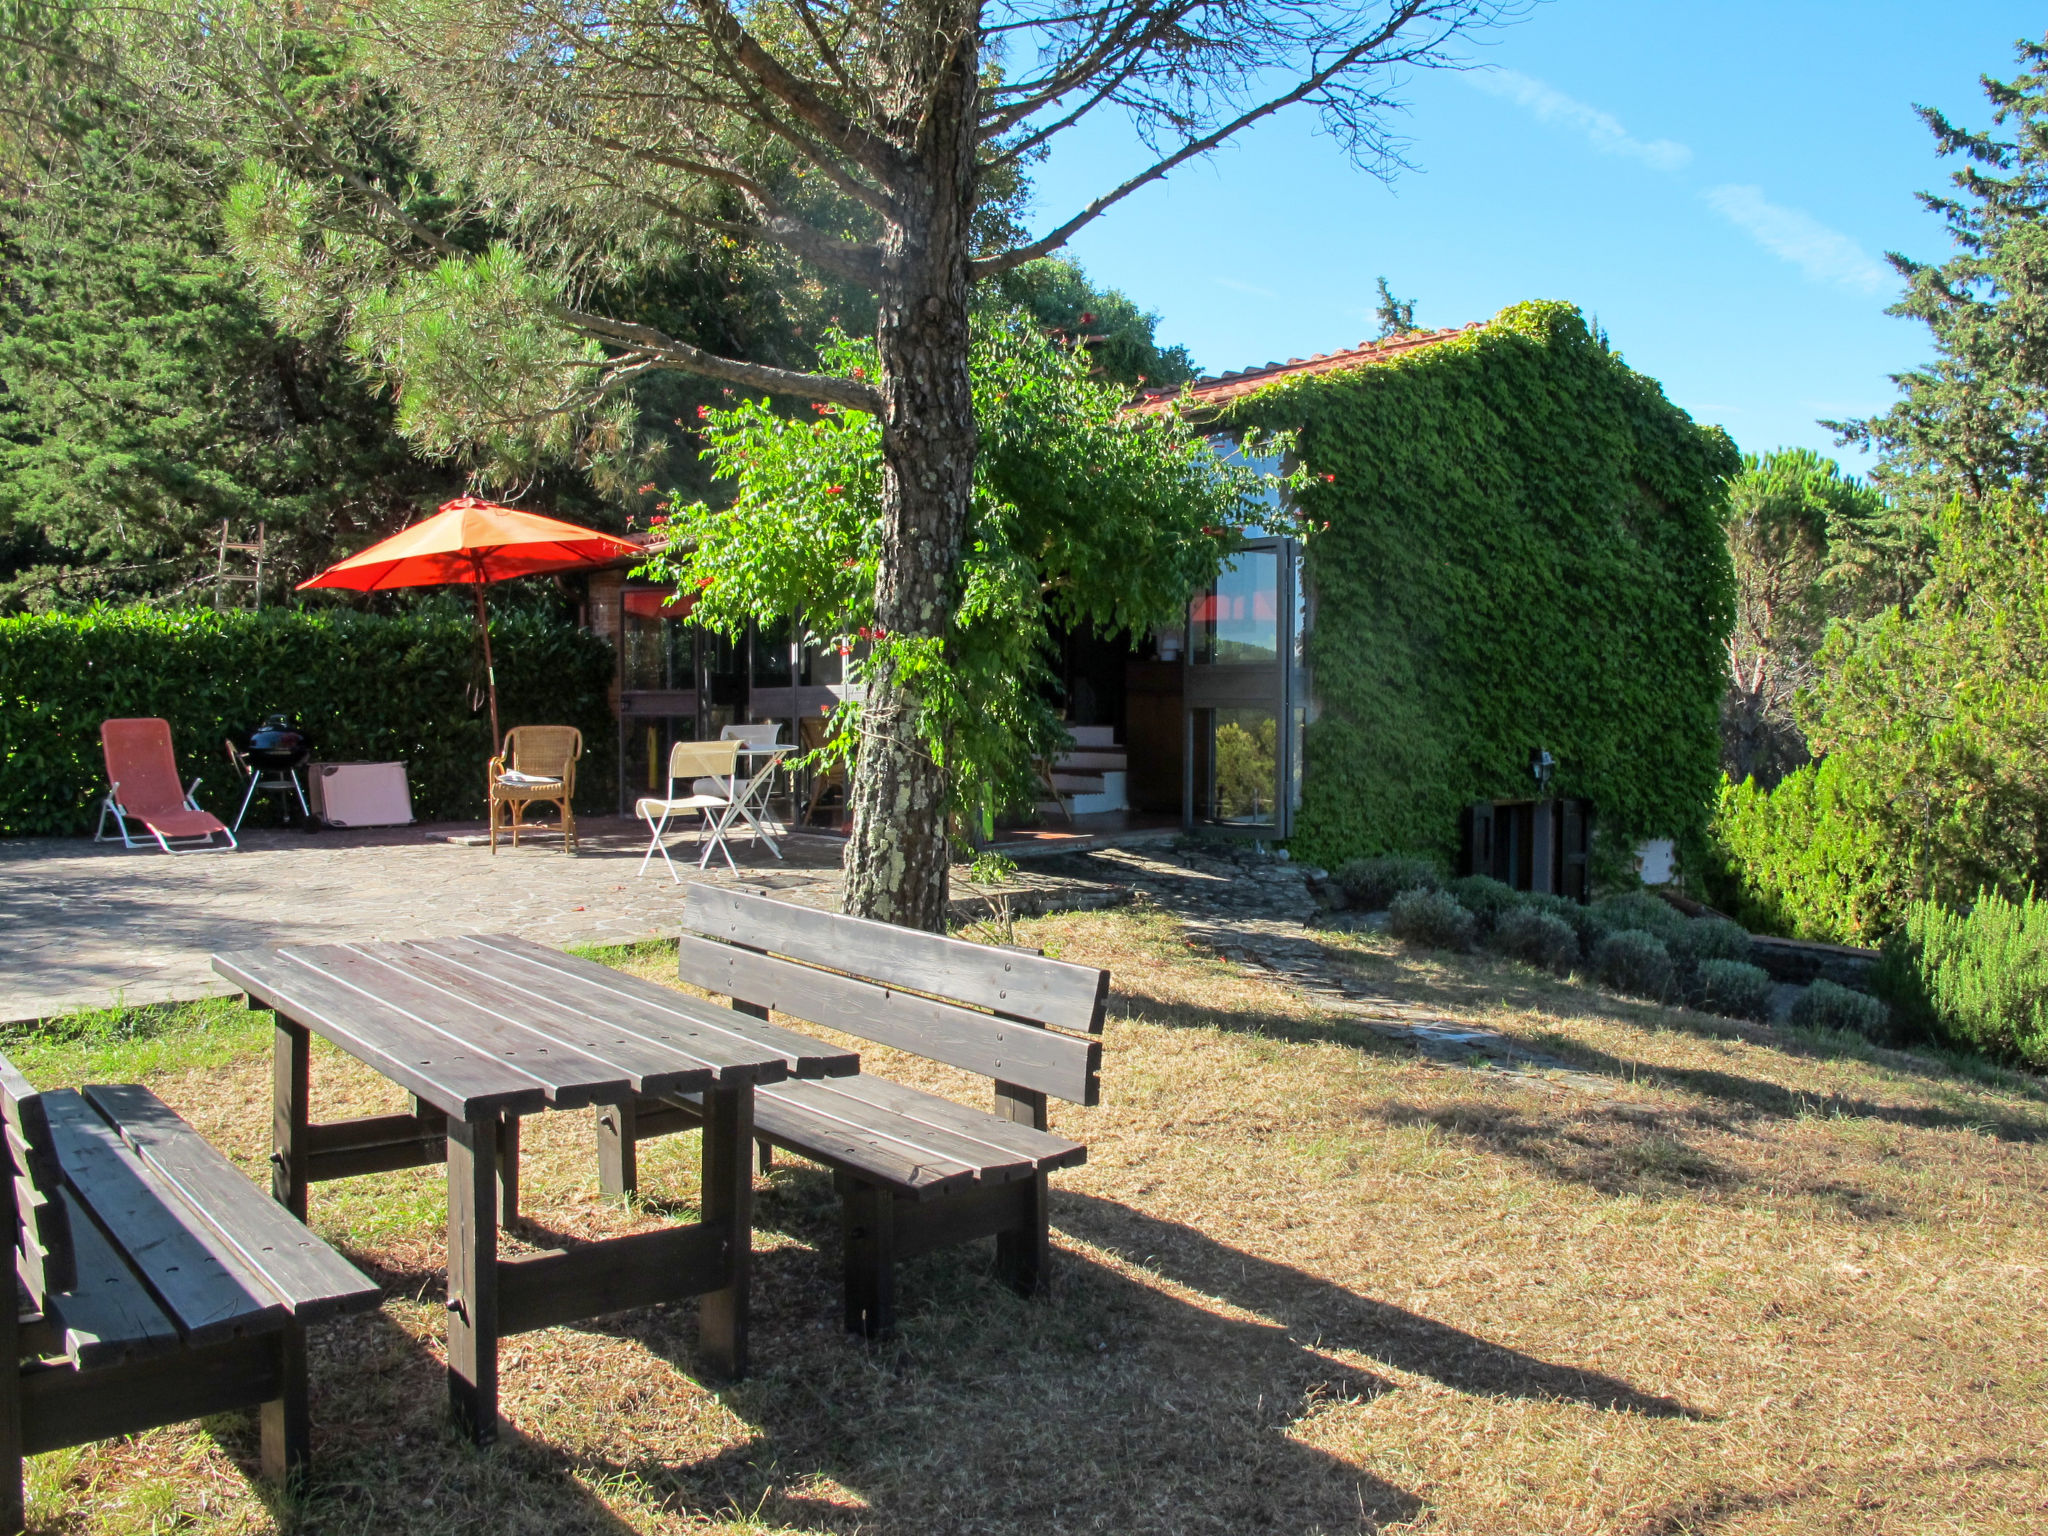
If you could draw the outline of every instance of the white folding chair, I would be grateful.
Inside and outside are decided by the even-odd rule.
[[[644,875],[654,853],[659,850],[674,880],[681,881],[663,839],[670,817],[690,810],[701,814],[704,843],[698,867],[705,868],[713,851],[722,851],[736,873],[736,864],[725,842],[724,831],[733,816],[738,793],[737,762],[742,743],[738,741],[678,742],[672,746],[668,767],[667,793],[664,798],[646,797],[637,800],[635,814],[652,825],[650,843],[637,873]],[[678,796],[678,784],[691,784],[691,793]]]
[[[788,750],[780,742],[781,724],[769,723],[728,725],[722,729],[720,739],[740,742],[751,773],[735,803],[736,814],[743,818],[774,855],[780,860],[779,848],[765,823],[769,819],[774,776]],[[695,787],[701,792],[715,792],[715,787],[701,782]]]

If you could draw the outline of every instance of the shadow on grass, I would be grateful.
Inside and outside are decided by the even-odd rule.
[[[1561,981],[1515,975],[1451,982],[1413,974],[1394,981],[1358,975],[1357,953],[1310,939],[1328,970],[1387,990],[1390,999],[1457,1017],[1504,1005],[1560,1022],[1588,1016],[1649,1031],[1677,1031],[1712,1040],[1740,1040],[1807,1060],[1853,1060],[1923,1082],[1934,1092],[1981,1085],[1967,1075],[1910,1053],[1888,1050],[1851,1038],[1801,1038],[1796,1032],[1610,996]],[[1854,1094],[1820,1094],[1737,1073],[1643,1061],[1601,1050],[1558,1028],[1523,1033],[1496,1021],[1483,1025],[1526,1047],[1620,1081],[1650,1082],[1740,1108],[1749,1115],[1789,1120],[1811,1115],[1872,1120],[1923,1129],[1972,1131],[2026,1144],[2048,1139],[2048,1117],[2000,1111],[1979,1101],[1960,1108],[1890,1103]],[[1411,1047],[1341,1015],[1314,1020],[1269,1013],[1210,1008],[1117,993],[1116,1005],[1141,1018],[1301,1043],[1334,1043],[1388,1055],[1406,1055]],[[2048,1089],[2028,1080],[1998,1088],[2039,1101]]]

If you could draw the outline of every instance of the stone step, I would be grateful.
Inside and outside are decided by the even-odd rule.
[[[1066,727],[1076,747],[1109,749],[1117,746],[1114,726],[1089,726],[1070,724]]]
[[[1127,754],[1123,750],[1089,749],[1077,749],[1060,756],[1054,765],[1057,771],[1085,772],[1122,771],[1128,768]]]
[[[1069,809],[1075,816],[1128,810],[1126,775],[1121,772],[1108,772],[1097,775],[1077,775],[1055,774],[1054,781]],[[1058,817],[1059,809],[1048,800],[1040,803],[1040,815]]]

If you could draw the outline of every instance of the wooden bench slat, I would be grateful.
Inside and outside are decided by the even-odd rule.
[[[93,1370],[135,1357],[166,1352],[178,1348],[178,1329],[67,1189],[57,1196],[69,1214],[75,1267],[75,1283],[66,1290],[49,1292],[43,1299],[43,1313],[67,1357],[81,1370]]]
[[[43,1095],[60,1164],[70,1189],[140,1276],[189,1343],[276,1330],[288,1317],[285,1306],[216,1233],[187,1217],[183,1202],[102,1122],[82,1096],[69,1090]]]
[[[131,1149],[219,1234],[297,1319],[305,1323],[379,1304],[381,1289],[253,1183],[156,1095],[140,1085],[91,1085],[83,1091]]]
[[[684,929],[819,965],[1081,1033],[1100,1033],[1108,988],[1106,971],[820,910],[745,892],[693,883],[685,888]]]
[[[493,1112],[529,1113],[542,1109],[547,1101],[540,1082],[429,1031],[401,1013],[281,951],[248,951],[213,956],[213,968],[259,1003],[304,1026],[314,1028],[340,1048],[371,1064],[401,1087],[456,1119],[472,1119]]]
[[[877,1076],[865,1075],[853,1078],[805,1084],[806,1089],[840,1095],[910,1121],[945,1130],[990,1149],[983,1155],[1024,1160],[1041,1173],[1084,1164],[1088,1150],[1083,1144]]]
[[[776,1117],[785,1105],[845,1126],[849,1134],[879,1138],[919,1158],[927,1158],[970,1170],[977,1181],[1004,1182],[1035,1172],[1033,1159],[1004,1153],[983,1142],[889,1111],[881,1110],[869,1102],[844,1095],[810,1093],[808,1082],[780,1086],[757,1097],[756,1123],[777,1130]]]
[[[469,1046],[542,1085],[548,1103],[562,1109],[616,1100],[631,1090],[627,1075],[563,1042],[530,1029],[467,994],[414,970],[410,945],[388,942],[328,946],[288,952],[344,983],[360,987],[438,1035]]]
[[[800,1155],[834,1167],[845,1167],[887,1182],[923,1198],[971,1186],[976,1182],[974,1167],[917,1152],[883,1136],[863,1132],[841,1120],[819,1114],[793,1101],[777,1100],[771,1111],[772,1125],[761,1117],[768,1095],[758,1092],[755,1101],[755,1133]],[[700,1114],[699,1107],[685,1099],[674,1101]]]
[[[679,973],[686,980],[710,990],[977,1073],[1091,1106],[1099,1100],[1100,1044],[990,1015],[685,933],[679,937]]]
[[[9,1060],[0,1055],[0,1114],[4,1114],[11,1142],[23,1160],[17,1164],[40,1190],[51,1194],[61,1187],[61,1179],[49,1141],[47,1120],[41,1105],[41,1094]]]
[[[729,1010],[591,961],[506,936],[485,936],[469,941],[523,966],[512,974],[530,978],[535,989],[546,993],[552,985],[561,993],[586,1003],[594,988],[606,997],[606,1019],[653,1042],[700,1056],[716,1064],[756,1058],[762,1045],[785,1054],[785,1075],[848,1075],[858,1070],[858,1054],[750,1017],[739,1027],[724,1022]],[[763,1073],[753,1078],[757,1085],[783,1079]],[[548,980],[552,977],[569,977],[569,985]]]

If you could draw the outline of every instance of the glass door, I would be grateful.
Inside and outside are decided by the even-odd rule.
[[[1298,792],[1301,720],[1298,656],[1301,634],[1298,543],[1286,538],[1253,538],[1190,606],[1186,653],[1183,825],[1226,829],[1265,839],[1288,837]]]

